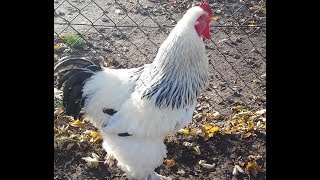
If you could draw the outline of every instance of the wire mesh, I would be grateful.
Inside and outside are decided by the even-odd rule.
[[[103,66],[115,68],[128,68],[137,67],[143,64],[152,62],[157,52],[158,48],[187,9],[201,2],[199,1],[183,0],[68,0],[54,0],[54,27],[55,61],[64,56],[71,55],[89,56],[97,63]],[[200,103],[206,103],[217,111],[226,115],[232,111],[233,106],[242,105],[250,109],[258,109],[265,108],[266,92],[266,15],[265,0],[217,0],[209,2],[218,20],[211,24],[212,39],[205,42],[210,65],[210,85],[200,98]]]

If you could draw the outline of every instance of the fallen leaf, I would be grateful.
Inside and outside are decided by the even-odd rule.
[[[244,171],[239,165],[235,165],[235,167],[240,173],[244,173]]]
[[[244,134],[243,133],[241,137],[243,138],[247,138],[251,136],[253,134],[250,132]]]
[[[193,148],[194,152],[193,150],[194,154],[198,155],[202,154],[201,153],[199,146],[198,145],[194,147]]]
[[[261,167],[255,162],[248,162],[245,168],[246,173],[247,172],[250,172],[255,178],[257,174],[261,171]]]
[[[76,127],[82,128],[84,126],[85,122],[84,121],[76,120],[74,121],[69,123],[71,126]]]
[[[250,155],[247,157],[251,160],[258,160],[262,158],[262,156],[258,154],[259,155]]]
[[[57,116],[61,115],[64,111],[62,107],[58,108],[56,108],[54,114]]]
[[[236,167],[234,167],[232,173],[234,176],[238,175],[238,171]]]
[[[93,153],[92,154],[93,157],[83,157],[82,159],[86,161],[87,162],[87,166],[93,168],[93,167],[97,167],[99,164],[98,165],[99,160],[99,156],[97,154]]]
[[[183,145],[187,147],[192,147],[193,145],[193,143],[187,142],[183,142]]]
[[[177,172],[177,174],[182,175],[186,174],[185,173],[185,172],[183,169],[179,169]]]
[[[186,129],[180,129],[178,132],[185,135],[195,135],[197,133],[197,129],[190,129],[192,130]]]
[[[100,139],[102,139],[101,136],[101,134],[99,132],[95,131],[90,131],[90,135],[91,137],[90,142],[93,143]]]
[[[247,128],[247,131],[251,131],[254,130],[254,126],[255,126],[254,122],[249,122],[249,124]]]
[[[59,45],[54,45],[54,50],[57,50],[61,47]]]
[[[211,169],[215,168],[216,164],[215,163],[211,164],[206,163],[206,161],[204,160],[200,160],[198,163],[199,165],[206,169]]]
[[[245,106],[239,105],[236,106],[232,109],[234,109],[239,112],[247,110],[243,107]]]
[[[266,118],[259,118],[259,120],[263,120],[261,121],[266,122]]]
[[[54,131],[58,133],[62,132],[56,127],[54,127]]]
[[[95,154],[97,153],[92,152],[92,157],[97,159],[98,161],[100,159],[99,155]]]
[[[175,161],[172,159],[167,159],[163,162],[165,162],[167,168],[170,168],[174,166],[175,165]]]
[[[267,109],[263,109],[255,112],[256,115],[261,115],[259,116],[264,115],[265,118],[266,110]]]
[[[204,126],[202,132],[202,133],[204,136],[206,140],[211,137],[218,132],[220,128],[217,126],[215,126],[208,124]]]
[[[189,135],[190,133],[191,132],[187,129],[181,129],[177,132],[184,134],[185,135]]]

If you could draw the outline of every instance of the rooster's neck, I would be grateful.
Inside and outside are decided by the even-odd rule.
[[[184,108],[192,105],[205,87],[208,81],[208,63],[203,42],[201,38],[199,38],[195,31],[193,32],[185,32],[185,33],[173,30],[173,31],[163,43],[159,49],[158,53],[153,63],[149,67],[145,69],[137,83],[136,90],[140,93],[141,97],[154,101],[155,105],[160,108],[163,107],[180,108]]]

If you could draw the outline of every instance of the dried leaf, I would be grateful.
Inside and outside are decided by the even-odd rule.
[[[233,108],[234,109],[239,112],[247,110],[241,105],[238,105]]]
[[[187,142],[183,142],[183,145],[187,147],[192,147],[193,145],[193,143]]]
[[[95,154],[97,153],[92,152],[92,157],[98,160],[100,159],[99,155]]]
[[[97,167],[99,165],[97,160],[94,158],[88,157],[84,157],[86,158],[81,158],[87,162],[87,166],[92,167],[90,168]]]
[[[54,50],[57,50],[61,47],[59,45],[54,45]]]
[[[185,135],[189,135],[190,133],[191,132],[187,129],[181,129],[177,132],[184,134]]]
[[[216,164],[215,163],[211,164],[206,163],[206,161],[204,160],[200,160],[198,163],[199,165],[206,169],[211,169],[215,168]]]
[[[61,115],[64,111],[62,107],[58,108],[56,108],[54,112],[55,115],[57,116]]]
[[[249,122],[249,124],[247,128],[247,131],[251,131],[254,130],[255,125],[254,122]]]
[[[250,155],[247,157],[251,160],[258,160],[262,158],[262,156],[258,154],[259,155]]]
[[[82,128],[84,126],[85,122],[84,121],[76,120],[74,121],[69,123],[71,126],[76,127]]]
[[[204,134],[205,139],[207,139],[211,137],[218,132],[220,128],[217,126],[215,126],[208,124],[204,126],[202,132],[203,136]]]
[[[204,126],[204,128],[206,131],[206,132],[210,134],[211,133],[215,133],[215,132],[219,131],[219,127],[217,126],[215,126],[208,124]]]
[[[170,168],[174,166],[175,165],[175,161],[172,159],[167,159],[163,162],[165,162],[167,168]]]
[[[54,132],[58,133],[62,133],[61,132],[57,127],[54,127]]]
[[[235,165],[233,169],[232,175],[233,174],[234,175],[238,175],[239,173],[239,172],[243,174],[244,174],[244,170],[238,165]]]
[[[259,120],[263,120],[261,121],[266,122],[266,118],[259,118]]]
[[[264,115],[265,118],[266,110],[267,109],[263,109],[255,112],[256,115],[261,115],[259,116]]]
[[[220,115],[220,113],[219,112],[216,112],[212,113],[206,113],[206,115],[207,121],[209,119],[210,120],[217,119]]]
[[[197,133],[197,129],[190,129],[192,130],[186,129],[181,129],[177,132],[185,135],[195,135]]]
[[[95,131],[90,131],[90,135],[91,137],[90,142],[94,143],[95,142],[98,140],[102,139],[101,136],[101,135],[99,132]]]
[[[234,176],[237,175],[238,175],[238,171],[236,167],[234,167],[232,173]]]
[[[198,164],[200,165],[206,163],[206,160],[199,160]]]
[[[185,172],[183,169],[179,169],[177,172],[177,174],[182,175],[186,174],[185,173]]]
[[[235,165],[235,169],[236,168],[238,172],[243,173],[244,173],[244,171],[239,165]]]
[[[249,132],[244,134],[240,137],[244,138],[247,138],[251,136],[252,134],[253,133]]]
[[[248,162],[245,168],[246,173],[247,172],[250,172],[255,178],[257,174],[261,171],[261,167],[255,162]]]
[[[194,154],[198,155],[202,154],[201,153],[199,146],[198,145],[194,147],[193,148],[194,152],[193,150]]]

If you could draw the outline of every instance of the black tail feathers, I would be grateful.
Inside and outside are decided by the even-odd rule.
[[[68,58],[70,59],[65,59],[56,65],[54,70],[55,74],[58,74],[57,86],[60,90],[64,83],[63,92],[63,105],[65,109],[67,115],[73,116],[75,119],[79,119],[81,114],[80,111],[84,104],[85,97],[82,97],[82,90],[85,83],[87,79],[94,75],[96,71],[100,71],[102,69],[89,60],[85,58]],[[82,65],[82,67],[76,68],[70,70],[70,69],[65,70],[65,66],[69,66],[73,64]]]

